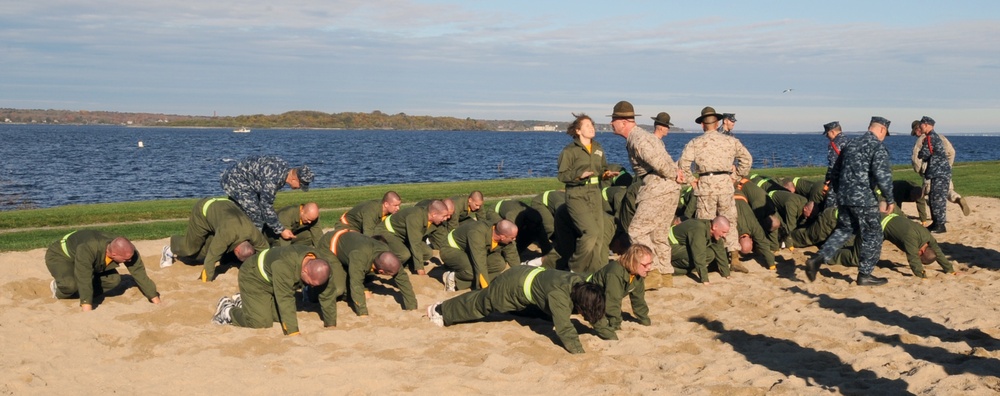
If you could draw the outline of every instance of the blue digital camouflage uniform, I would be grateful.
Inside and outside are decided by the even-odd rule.
[[[262,230],[265,223],[274,233],[280,234],[285,228],[280,222],[273,205],[276,193],[284,186],[289,172],[292,168],[287,162],[276,156],[250,156],[235,163],[221,175],[221,185],[226,194],[239,205],[258,228]]]
[[[951,165],[948,158],[941,138],[933,129],[922,138],[923,142],[917,156],[928,165],[923,176],[930,181],[930,189],[929,200],[932,224],[943,225],[947,222],[946,212],[952,172]]]
[[[888,196],[892,196],[892,177],[887,149],[875,135],[870,131],[841,147],[841,153],[835,164],[828,172],[828,179],[832,180],[833,191],[837,191],[838,216],[837,227],[817,253],[823,262],[828,262],[853,233],[860,238],[859,259],[859,274],[871,275],[880,254],[884,237],[880,222],[881,217],[875,192],[876,186]]]
[[[834,167],[844,145],[851,141],[840,132],[833,140],[829,142],[829,146],[827,155],[828,167],[825,181],[830,184],[830,188],[826,195],[824,202],[824,207],[834,207],[837,203],[837,192],[835,188],[835,184],[831,176],[831,171]]]

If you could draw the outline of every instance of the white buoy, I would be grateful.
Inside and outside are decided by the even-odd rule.
[[[139,140],[141,141],[138,141],[138,148],[144,148],[144,146],[143,141]]]

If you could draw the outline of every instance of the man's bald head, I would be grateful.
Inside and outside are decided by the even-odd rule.
[[[453,215],[455,211],[455,206],[454,202],[451,198],[447,198],[442,200],[442,201],[446,206],[449,217]]]
[[[305,225],[314,223],[318,220],[319,216],[319,208],[317,204],[313,202],[309,202],[300,206],[300,223]]]
[[[254,246],[248,241],[243,241],[235,247],[233,251],[240,262],[244,261],[248,258],[256,253]]]
[[[752,237],[748,234],[743,234],[739,236],[740,253],[744,254],[748,254],[752,253],[753,249],[753,242]]]
[[[813,201],[809,201],[803,208],[802,214],[804,218],[811,218],[814,210],[815,204]]]
[[[106,255],[115,262],[120,263],[124,263],[130,260],[133,256],[135,252],[135,247],[126,237],[115,237],[108,245],[106,249]]]
[[[482,206],[484,202],[484,198],[482,193],[477,190],[470,193],[468,200],[468,204],[469,210],[474,211],[478,211]]]
[[[428,220],[434,224],[439,225],[448,218],[448,211],[446,206],[443,201],[439,200],[433,200],[428,207]]]
[[[494,231],[497,237],[499,237],[497,241],[502,244],[508,244],[512,242],[517,238],[518,228],[511,220],[502,219],[495,226]]]
[[[328,282],[330,275],[330,266],[325,260],[319,259],[310,259],[303,264],[301,278],[303,282],[311,286],[320,286]]]
[[[923,264],[927,265],[933,263],[937,260],[937,256],[934,250],[929,248],[929,244],[924,244],[921,248],[920,255],[920,259]]]
[[[387,191],[383,196],[382,201],[383,215],[395,214],[400,209],[401,201],[401,197],[394,191]]]
[[[730,221],[726,217],[722,216],[718,216],[711,221],[711,232],[713,239],[717,240],[725,236],[729,232],[730,226]]]
[[[382,253],[376,257],[374,264],[377,272],[384,275],[395,276],[399,271],[401,267],[401,263],[395,254],[387,251]]]

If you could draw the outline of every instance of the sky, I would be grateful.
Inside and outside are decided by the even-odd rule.
[[[496,120],[570,121],[573,113],[586,113],[605,124],[615,102],[628,99],[645,119],[666,110],[677,127],[699,131],[694,121],[703,106],[737,114],[736,131],[819,132],[824,123],[838,119],[847,131],[865,130],[872,115],[884,116],[893,122],[889,130],[908,130],[911,121],[927,114],[936,120],[939,132],[979,133],[1000,131],[1000,1],[737,1],[685,2],[662,1],[294,0],[275,2],[217,0],[125,1],[32,0],[6,3],[0,10],[0,108],[120,111],[194,115],[278,114],[295,110],[398,113]]]

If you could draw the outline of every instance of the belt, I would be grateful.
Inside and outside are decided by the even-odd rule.
[[[677,239],[674,234],[674,226],[669,227],[669,235],[668,237],[671,244],[675,245],[679,245],[679,241]]]
[[[894,218],[898,216],[898,215],[894,213],[889,213],[881,222],[881,227],[883,231],[884,231],[888,223]]]
[[[224,200],[228,200],[228,198],[213,198],[208,200],[204,203],[202,207],[202,211],[203,217],[207,217],[207,212],[210,205],[215,202]]]
[[[265,281],[271,284],[271,279],[267,274],[264,268],[264,262],[266,254],[270,249],[265,249],[259,253],[257,263],[259,272]]]
[[[703,176],[720,175],[726,174],[727,175],[731,173],[732,172],[726,171],[717,171],[715,172],[705,172],[699,173],[699,177]]]
[[[390,233],[396,234],[391,224],[391,214],[384,219],[384,224],[387,229]]]
[[[525,279],[523,286],[523,291],[527,298],[530,303],[535,304],[531,291],[531,285],[535,277],[546,268],[542,267],[537,267],[529,272]]]
[[[583,183],[586,184],[598,184],[600,181],[599,177],[595,176],[592,176]]]
[[[64,253],[67,257],[71,257],[68,250],[67,243],[68,238],[72,235],[78,231],[73,231],[63,237],[60,242],[62,249]]]
[[[330,246],[330,250],[335,256],[338,253],[337,244],[341,236],[347,232],[352,231],[348,229],[342,229],[335,232],[331,239]]]

